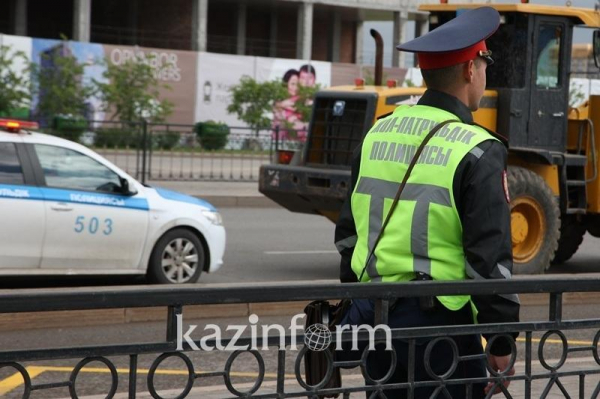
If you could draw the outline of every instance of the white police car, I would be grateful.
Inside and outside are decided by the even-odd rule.
[[[203,272],[214,272],[221,266],[225,245],[225,231],[219,214],[213,206],[202,200],[168,190],[144,186],[108,161],[84,146],[60,138],[28,131],[38,127],[35,123],[0,120],[0,275],[146,274],[152,281],[162,283],[195,283]]]

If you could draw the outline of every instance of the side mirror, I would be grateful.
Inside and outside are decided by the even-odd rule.
[[[125,177],[120,177],[121,188],[121,192],[125,195],[129,196],[133,195],[137,193],[137,191],[132,191],[130,188],[128,179],[124,178]]]
[[[600,68],[600,30],[595,30],[593,34],[593,51],[594,61],[597,68]]]

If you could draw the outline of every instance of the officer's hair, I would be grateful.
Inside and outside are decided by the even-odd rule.
[[[428,88],[436,90],[452,87],[460,80],[464,63],[443,68],[421,70],[422,76]],[[475,65],[478,69],[485,61],[480,58],[475,58]]]

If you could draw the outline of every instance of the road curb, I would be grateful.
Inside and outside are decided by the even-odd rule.
[[[85,327],[107,325],[119,325],[142,322],[167,322],[167,307],[149,307],[147,308],[129,308],[89,310],[10,313],[0,314],[0,332],[55,328]],[[260,316],[290,316],[301,313],[308,302],[303,301],[299,302],[261,303],[226,304],[208,305],[192,305],[183,307],[183,316],[185,320],[215,319],[237,317],[247,317],[254,313]]]
[[[130,323],[167,321],[167,307],[150,307],[148,308],[131,308],[76,311],[62,311],[0,314],[0,331],[9,331],[56,328],[86,327],[104,325],[118,325]],[[187,320],[210,319],[216,319],[234,317],[246,317],[252,314],[256,314],[262,317],[267,316],[291,316],[302,313],[308,301],[296,301],[292,302],[254,303],[206,305],[196,305],[184,307],[183,317]],[[563,305],[600,304],[600,293],[568,293],[563,296]],[[522,294],[520,298],[522,306],[549,306],[549,294]]]

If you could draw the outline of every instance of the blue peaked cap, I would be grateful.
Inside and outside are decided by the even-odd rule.
[[[463,12],[453,19],[424,35],[397,46],[396,48],[401,51],[420,53],[445,53],[465,49],[477,44],[491,36],[498,29],[500,22],[500,15],[493,7],[481,7]]]

